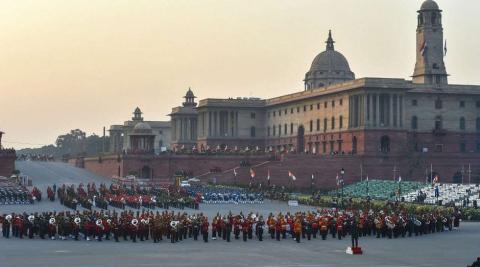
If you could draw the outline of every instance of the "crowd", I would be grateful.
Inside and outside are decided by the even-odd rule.
[[[49,187],[46,192],[54,192],[56,191],[61,204],[74,210],[77,210],[77,205],[90,210],[95,207],[107,210],[109,206],[122,209],[128,207],[136,209],[145,208],[153,209],[157,207],[167,209],[171,207],[182,209],[186,207],[194,209],[199,209],[200,198],[191,197],[181,188],[176,187],[162,188],[141,188],[137,186],[130,187],[113,184],[107,187],[104,183],[100,185],[98,190],[95,183],[88,183],[86,187],[82,184],[76,185],[62,185],[56,190]],[[56,198],[53,193],[52,199]]]
[[[202,203],[209,204],[254,204],[263,203],[263,193],[259,193],[251,192],[245,189],[240,188],[223,186],[223,187],[215,186],[217,187],[209,186],[197,185],[193,185],[186,188],[185,189],[188,194],[193,197],[201,197]]]
[[[290,239],[299,242],[317,239],[325,240],[329,238],[336,239],[351,237],[352,247],[358,246],[358,239],[365,236],[373,236],[377,238],[402,238],[443,232],[460,226],[460,215],[458,211],[450,213],[424,213],[420,212],[410,213],[400,208],[388,210],[348,210],[333,209],[319,209],[306,212],[270,214],[266,216],[257,213],[235,214],[230,213],[222,215],[218,213],[211,220],[205,215],[201,213],[191,214],[170,211],[135,211],[127,210],[119,212],[111,211],[55,212],[13,214],[3,214],[0,218],[2,229],[3,237],[54,239],[64,240],[68,239],[79,240],[97,240],[130,241],[134,242],[151,240],[155,243],[165,239],[172,243],[176,243],[189,238],[206,241],[221,239],[231,243],[231,239],[247,241],[254,240],[263,241],[265,237],[278,241]]]

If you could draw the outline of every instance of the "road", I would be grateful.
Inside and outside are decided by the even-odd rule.
[[[0,239],[0,266],[67,266],[71,267],[82,266],[197,266],[201,267],[220,266],[290,266],[294,267],[309,266],[383,266],[397,267],[414,266],[433,266],[437,267],[466,266],[474,261],[480,254],[479,242],[480,236],[480,223],[476,222],[462,223],[460,230],[416,237],[393,239],[377,239],[373,237],[360,238],[360,244],[364,251],[364,255],[346,255],[345,250],[349,243],[349,239],[339,240],[330,238],[325,241],[317,239],[310,241],[304,240],[299,244],[290,239],[278,242],[267,237],[262,243],[256,240],[243,241],[234,240],[230,243],[220,240],[211,240],[206,244],[201,241],[194,241],[190,239],[174,244],[165,241],[154,245],[151,240],[137,243],[105,241],[101,242],[93,241],[54,240]],[[108,182],[105,178],[99,177],[83,170],[61,163],[21,162],[16,167],[32,178],[35,184],[45,187],[51,184],[90,182]],[[289,207],[284,203],[267,201],[263,204],[241,205],[226,204],[220,205],[201,205],[201,211],[212,217],[218,210],[222,215],[229,211],[238,212],[258,211],[266,216],[269,212],[308,210],[312,207]],[[39,204],[19,206],[15,205],[0,206],[0,212],[45,211],[65,209],[57,203],[44,200]],[[186,208],[187,213],[197,212]]]

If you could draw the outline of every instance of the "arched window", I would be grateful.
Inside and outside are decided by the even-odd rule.
[[[480,117],[477,117],[476,120],[476,131],[479,132],[480,132]]]
[[[460,130],[465,130],[466,127],[465,122],[465,118],[463,117],[460,118],[459,126]]]
[[[441,116],[437,116],[435,119],[435,130],[441,130],[443,127],[442,122],[442,118]]]
[[[418,120],[417,116],[412,116],[411,123],[411,128],[415,130],[418,128]]]
[[[251,127],[250,135],[251,133],[251,137],[255,137],[256,135],[256,130],[254,126]]]
[[[386,153],[390,152],[390,141],[389,137],[385,135],[386,136],[382,136],[380,142],[381,144],[380,149],[382,153]]]
[[[335,129],[335,117],[332,117],[331,122],[331,129]]]

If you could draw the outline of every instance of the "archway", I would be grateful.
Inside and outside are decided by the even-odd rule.
[[[380,140],[381,149],[380,147],[381,152],[386,153],[390,152],[390,141],[389,136],[385,136],[387,135],[381,137],[381,142]]]
[[[357,152],[357,137],[355,136],[353,136],[352,141],[352,154],[356,154]]]
[[[304,127],[303,125],[300,125],[298,129],[297,136],[297,151],[300,153],[304,152],[305,150],[304,130],[305,132]]]
[[[141,171],[141,178],[148,179],[152,178],[151,177],[151,168],[148,166],[143,166],[142,170]]]

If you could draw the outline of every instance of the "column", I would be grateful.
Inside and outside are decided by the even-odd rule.
[[[389,114],[390,112],[389,117],[389,126],[392,127],[393,125],[394,108],[393,101],[393,94],[389,94]]]
[[[238,137],[239,135],[239,130],[238,125],[239,127],[238,118],[238,111],[236,111],[235,114],[235,136]]]
[[[403,97],[401,94],[398,98],[399,104],[399,126],[402,127],[403,127]]]
[[[380,94],[375,94],[376,104],[375,111],[376,109],[376,125],[379,126],[381,125],[380,114]]]
[[[208,137],[211,137],[212,135],[212,113],[210,110],[208,113]]]

